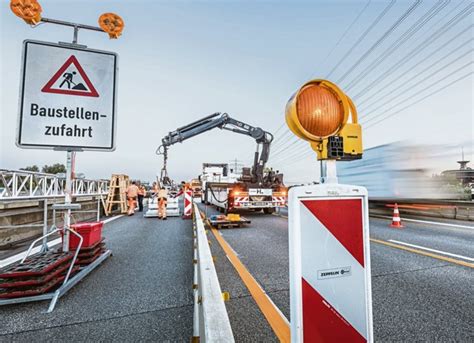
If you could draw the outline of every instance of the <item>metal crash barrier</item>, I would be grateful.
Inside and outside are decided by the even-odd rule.
[[[196,204],[193,204],[193,215],[194,257],[194,283],[193,281],[194,297],[193,334],[193,341],[206,342],[234,342],[233,334],[225,305],[210,249],[209,244],[204,225],[200,212]]]
[[[18,170],[0,169],[0,200],[29,200],[60,197],[65,197],[65,186],[66,180],[65,176],[61,176],[43,173]],[[108,192],[109,180],[93,180],[76,178],[71,181],[71,197],[106,195]]]

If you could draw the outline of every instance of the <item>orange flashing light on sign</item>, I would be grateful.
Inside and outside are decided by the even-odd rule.
[[[327,80],[317,79],[306,83],[291,97],[287,104],[285,118],[287,125],[296,136],[310,142],[311,146],[318,154],[318,159],[339,159],[348,160],[361,158],[362,154],[361,128],[357,121],[357,112],[352,100],[335,84]],[[349,116],[353,122],[348,123]]]
[[[349,102],[346,95],[334,84],[325,80],[313,80],[302,86],[288,102],[286,112],[286,121],[291,130],[299,137],[311,141],[319,141],[337,133],[347,121],[349,112]]]
[[[113,13],[105,13],[100,16],[98,21],[99,25],[105,32],[109,34],[110,39],[115,39],[119,37],[122,33],[124,26],[124,22],[122,18],[118,15]]]
[[[37,0],[11,0],[10,7],[13,13],[17,16],[21,18],[27,23],[31,25],[37,25],[41,20],[41,15],[42,9],[40,5]]]

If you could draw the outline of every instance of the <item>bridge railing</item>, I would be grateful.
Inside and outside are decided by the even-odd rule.
[[[194,244],[194,309],[193,332],[193,341],[206,342],[234,342],[233,334],[221,290],[204,225],[198,206],[194,203],[193,216]]]
[[[58,197],[64,196],[66,178],[57,175],[19,170],[0,169],[0,200],[16,200],[39,199]],[[72,196],[104,195],[108,193],[109,180],[96,180],[77,178],[72,181]]]

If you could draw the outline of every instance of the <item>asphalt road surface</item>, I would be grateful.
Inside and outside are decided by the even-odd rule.
[[[472,267],[461,265],[474,262],[474,225],[467,223],[473,228],[460,228],[410,222],[404,222],[404,229],[389,229],[390,219],[370,218],[370,238],[389,242],[402,247],[413,247],[422,252],[428,252],[462,262],[458,264],[375,242],[371,242],[374,331],[375,340],[379,342],[400,341],[443,341],[474,342],[474,275]],[[247,228],[221,229],[220,233],[233,249],[239,258],[285,316],[289,319],[288,262],[288,229],[286,216],[266,215],[250,212],[244,215],[253,221]],[[236,341],[278,341],[256,304],[216,242],[211,245],[214,254],[218,256],[216,266],[222,289],[230,292],[231,299],[227,306]],[[209,215],[217,213],[212,207],[200,206]]]
[[[45,313],[50,302],[46,301],[0,307],[0,342],[56,342],[71,341],[75,342],[106,341],[176,341],[189,342],[192,332],[193,299],[192,294],[193,271],[192,224],[190,220],[185,221],[180,218],[170,218],[166,221],[159,221],[155,218],[143,218],[139,212],[134,216],[120,218],[105,225],[103,234],[108,248],[112,250],[113,255],[59,300],[54,311],[50,314]]]
[[[60,299],[53,314],[45,314],[49,302],[42,302],[0,307],[0,342],[17,341],[168,341],[189,342],[192,335],[193,300],[192,295],[193,268],[192,234],[191,221],[178,218],[160,221],[155,218],[145,219],[138,213],[133,217],[122,217],[105,225],[104,230],[107,245],[113,252],[113,256]],[[374,322],[375,339],[379,342],[402,341],[445,341],[474,342],[474,283],[473,268],[462,264],[474,262],[474,228],[460,228],[421,223],[405,222],[405,229],[397,230],[388,227],[389,219],[370,218],[371,238],[397,246],[389,246],[375,241],[371,242]],[[289,319],[288,265],[288,225],[285,216],[247,213],[252,222],[248,227],[237,229],[223,229],[219,231],[246,267],[283,314]],[[277,337],[214,236],[209,234],[217,271],[222,290],[230,293],[230,299],[226,304],[236,342],[266,342],[277,341]],[[405,250],[403,246],[437,255],[440,259]],[[200,206],[208,215],[218,213],[212,207]]]

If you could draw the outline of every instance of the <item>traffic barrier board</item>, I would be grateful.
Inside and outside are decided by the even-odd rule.
[[[334,184],[321,184],[319,185],[295,187],[289,191],[289,234],[290,256],[290,305],[292,342],[373,342],[369,239],[368,230],[368,212],[367,191],[363,187]]]
[[[17,146],[24,148],[40,148],[66,150],[115,150],[117,60],[117,53],[90,49],[77,45],[53,43],[25,40],[23,50],[23,56],[18,126],[17,133]]]

